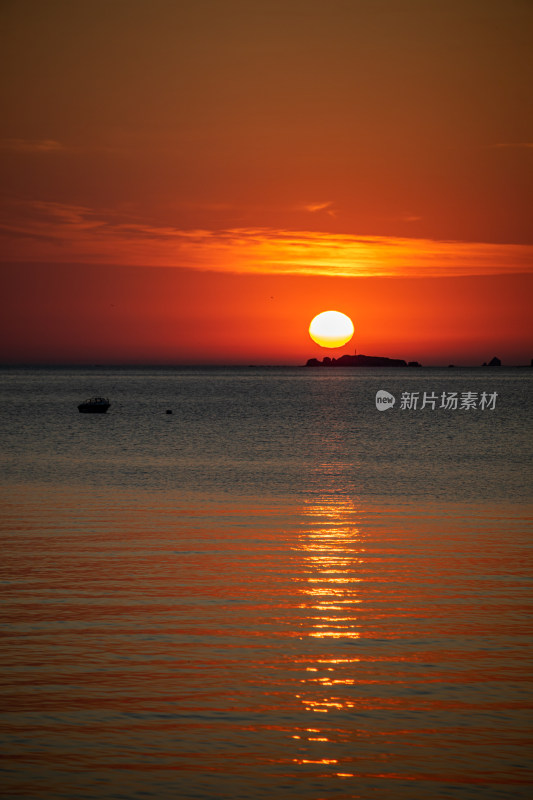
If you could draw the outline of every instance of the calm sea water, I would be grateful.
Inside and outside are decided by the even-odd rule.
[[[56,800],[84,798],[232,798],[363,799],[527,798],[532,792],[531,637],[531,394],[533,371],[513,369],[316,370],[6,369],[0,371],[1,593],[0,781],[2,797]],[[441,396],[453,393],[497,394],[495,408],[440,409]],[[76,404],[94,394],[108,395],[113,404],[107,415],[79,415]],[[381,388],[397,397],[394,408],[377,411],[374,397]],[[417,409],[400,408],[402,393],[419,393]],[[438,402],[420,409],[424,391]]]

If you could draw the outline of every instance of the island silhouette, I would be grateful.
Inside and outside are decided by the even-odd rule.
[[[420,367],[423,365],[416,361],[407,361],[403,359],[398,359],[380,356],[370,356],[362,354],[346,354],[337,358],[327,356],[320,360],[316,358],[309,358],[305,366],[310,367]],[[501,361],[496,355],[488,362],[483,362],[482,367],[499,367],[503,365]],[[450,368],[455,366],[453,364],[449,364]],[[533,358],[530,365],[533,367]]]
[[[324,357],[321,361],[315,358],[311,358],[307,361],[306,366],[311,367],[418,367],[423,366],[417,361],[410,361],[408,362],[403,359],[397,359],[379,356],[357,355],[346,354],[338,358]]]

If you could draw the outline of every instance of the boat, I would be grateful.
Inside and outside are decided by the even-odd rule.
[[[78,405],[78,409],[80,413],[106,413],[111,404],[107,398],[99,397],[94,397]]]

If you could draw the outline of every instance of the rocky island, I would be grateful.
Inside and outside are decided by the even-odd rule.
[[[327,356],[320,361],[316,358],[312,358],[307,361],[306,366],[311,367],[418,367],[422,366],[416,361],[407,362],[402,359],[392,359],[387,357],[360,355],[351,355],[347,354],[336,358],[331,358]]]

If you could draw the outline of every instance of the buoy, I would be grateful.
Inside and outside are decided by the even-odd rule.
[[[174,412],[170,409],[167,409],[166,412],[166,414],[171,414]]]

